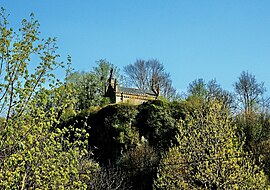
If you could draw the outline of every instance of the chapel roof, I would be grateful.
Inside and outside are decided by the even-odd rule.
[[[155,96],[157,95],[151,90],[138,89],[134,88],[120,87],[119,86],[118,92],[123,93],[121,92],[128,94],[142,95],[146,95]]]

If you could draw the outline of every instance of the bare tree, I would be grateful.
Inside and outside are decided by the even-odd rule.
[[[214,99],[218,101],[228,108],[229,108],[233,111],[235,109],[234,100],[232,93],[226,90],[222,89],[222,87],[217,83],[216,79],[212,79],[214,80],[210,80],[207,84],[207,95],[208,99],[210,98]]]
[[[128,80],[130,85],[136,87],[140,89],[151,90],[155,90],[159,89],[162,96],[166,97],[167,98],[172,98],[176,97],[176,91],[174,87],[172,85],[172,81],[170,77],[170,74],[166,72],[165,71],[164,65],[161,63],[156,59],[152,59],[147,61],[141,59],[137,59],[135,63],[131,64],[128,65],[124,67],[124,71],[127,76],[127,80]]]
[[[94,173],[92,178],[90,182],[87,184],[89,190],[125,190],[132,189],[131,181],[128,179],[127,175],[128,174],[120,169],[121,168],[108,167],[106,168],[102,167]]]
[[[146,89],[147,85],[148,77],[149,79],[148,73],[148,69],[149,71],[148,65],[147,65],[145,60],[137,60],[134,64],[130,64],[130,65],[124,67],[124,71],[126,75],[127,75],[129,79],[129,83],[136,87],[140,89]]]
[[[263,82],[258,83],[254,75],[247,72],[243,71],[237,81],[234,85],[236,96],[237,94],[238,101],[237,107],[241,112],[237,115],[236,120],[237,124],[242,131],[245,138],[242,140],[245,140],[245,148],[248,150],[252,150],[255,154],[259,155],[261,151],[259,147],[262,142],[269,138],[270,131],[269,128],[269,111],[268,113],[269,105],[269,98],[265,98],[264,95],[266,89]]]
[[[247,114],[253,111],[254,111],[255,106],[261,103],[262,103],[263,97],[264,92],[266,92],[266,89],[263,82],[259,83],[257,81],[254,75],[245,71],[243,71],[238,79],[238,80],[234,85],[235,92],[238,97],[239,105],[240,110],[242,110]]]

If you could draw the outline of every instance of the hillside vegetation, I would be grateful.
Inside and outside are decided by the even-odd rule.
[[[169,73],[165,72],[164,66],[157,60],[138,60],[124,69],[128,76],[122,75],[117,67],[102,58],[90,72],[73,72],[71,68],[71,57],[67,58],[67,63],[61,62],[57,53],[56,39],[52,38],[41,39],[39,29],[39,24],[32,13],[28,20],[24,19],[21,28],[16,31],[9,26],[6,11],[2,9],[0,15],[0,154],[0,189],[107,189],[111,190],[130,189],[245,189],[269,189],[270,165],[270,123],[269,100],[265,95],[266,90],[263,83],[257,82],[255,76],[247,71],[243,71],[234,85],[234,92],[225,91],[215,80],[206,83],[203,79],[196,79],[191,82],[185,95],[180,97],[173,88]],[[127,103],[114,104],[103,96],[109,73],[112,68],[121,85],[128,84],[132,86],[140,85],[144,88],[161,83],[161,96],[156,100],[148,101],[138,105]],[[66,71],[65,79],[61,81],[53,74],[59,67]],[[134,78],[133,68],[138,73],[148,71],[148,75],[142,80]],[[155,67],[157,72],[152,72]]]

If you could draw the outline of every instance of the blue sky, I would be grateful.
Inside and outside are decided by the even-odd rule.
[[[270,1],[266,0],[222,0],[209,0],[205,1],[199,0],[98,0],[48,0],[44,1],[14,0],[0,0],[0,6],[5,7],[10,15],[9,19],[12,26],[18,27],[22,19],[28,17],[30,13],[34,12],[41,25],[42,36],[54,36],[58,38],[59,52],[64,60],[67,55],[72,55],[73,65],[77,70],[89,71],[98,59],[106,59],[121,69],[126,65],[134,62],[138,59],[148,59],[155,58],[161,61],[171,75],[174,85],[180,92],[186,89],[189,83],[198,78],[202,78],[207,81],[215,78],[226,90],[233,90],[232,85],[237,79],[242,71],[247,70],[256,76],[258,81],[264,81],[269,95],[270,89],[270,80],[269,76],[270,64]]]

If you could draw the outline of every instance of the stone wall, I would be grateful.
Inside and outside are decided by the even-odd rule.
[[[116,103],[123,102],[128,102],[134,104],[140,104],[149,100],[153,100],[157,98],[153,96],[142,95],[130,94],[120,93],[116,93]]]

